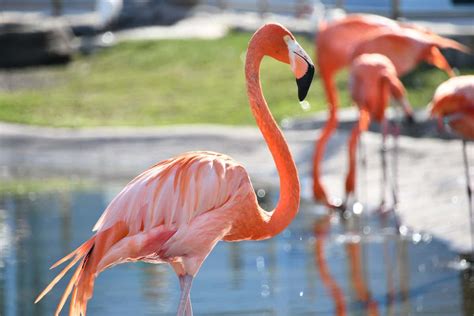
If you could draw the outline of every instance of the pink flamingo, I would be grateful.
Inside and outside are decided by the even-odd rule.
[[[472,198],[472,190],[470,182],[470,177],[469,166],[466,147],[469,140],[474,140],[474,75],[466,75],[452,78],[444,82],[436,90],[431,105],[431,115],[437,117],[445,122],[457,134],[462,138],[462,147],[467,189],[471,236],[471,260],[474,260],[474,222]]]
[[[361,133],[367,130],[372,119],[382,124],[383,136],[382,135],[383,149],[385,146],[385,138],[387,127],[387,123],[385,117],[385,110],[389,104],[390,96],[394,97],[402,108],[407,116],[411,115],[411,107],[406,97],[406,93],[403,85],[397,77],[397,71],[390,59],[383,55],[379,54],[362,54],[355,58],[350,69],[350,87],[351,97],[358,107],[360,115],[358,124],[353,129],[349,141],[349,170],[347,175],[345,184],[346,196],[346,202],[354,192],[355,186],[356,160],[356,151],[357,143]],[[384,191],[386,182],[386,165],[384,152],[382,151],[383,180],[382,187]],[[382,194],[382,207],[384,204],[384,192]]]
[[[94,227],[95,234],[70,254],[53,264],[53,268],[71,259],[70,263],[53,280],[37,298],[36,303],[79,261],[79,265],[68,284],[55,312],[57,316],[71,292],[70,315],[85,315],[88,301],[92,296],[95,277],[106,269],[120,263],[139,261],[154,263],[170,263],[179,278],[182,290],[177,315],[192,315],[190,296],[191,285],[203,262],[218,241],[264,240],[276,235],[288,226],[298,211],[300,194],[299,180],[294,162],[285,139],[273,118],[261,90],[259,68],[263,56],[270,56],[284,63],[290,64],[296,78],[300,102],[305,98],[315,71],[310,59],[288,30],[279,24],[267,24],[256,31],[249,44],[245,68],[248,97],[253,114],[272,154],[280,177],[281,195],[276,207],[271,213],[259,207],[249,176],[243,166],[226,155],[210,152],[191,152],[160,162],[136,177],[110,203]]]
[[[466,52],[467,48],[457,42],[443,38],[421,28],[413,25],[398,22],[382,17],[374,15],[349,15],[349,16],[329,24],[324,23],[320,26],[316,40],[316,48],[318,65],[329,106],[329,117],[316,144],[313,160],[313,194],[315,199],[331,207],[335,207],[327,200],[327,195],[320,179],[320,166],[323,159],[326,145],[338,124],[337,113],[339,102],[334,78],[338,71],[349,65],[356,56],[365,53],[377,53],[386,54],[394,63],[400,77],[410,71],[420,62],[424,60],[446,71],[450,75],[454,74],[438,48],[452,48]],[[383,34],[394,34],[399,34],[399,38],[384,37],[374,43],[374,39]],[[402,41],[403,36],[406,32],[413,34],[414,40]],[[373,46],[363,46],[363,43],[372,42]],[[397,45],[402,45],[403,51],[398,50]],[[355,52],[354,51],[356,47],[360,48]],[[418,42],[424,40],[422,45]]]

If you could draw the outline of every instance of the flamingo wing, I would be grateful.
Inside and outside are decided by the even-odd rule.
[[[434,34],[428,33],[415,29],[404,29],[403,31],[395,32],[384,32],[374,35],[357,45],[352,52],[352,58],[365,53],[377,53],[387,56],[392,62],[397,70],[398,76],[402,76],[414,69],[420,61],[425,61],[447,72],[451,76],[455,75],[449,64],[439,50],[441,48],[451,48],[466,52],[467,48],[457,42],[443,38]]]
[[[249,178],[242,166],[227,156],[210,152],[191,152],[159,163],[140,174],[128,184],[121,191],[108,206],[92,230],[99,232],[107,229],[121,220],[128,225],[131,234],[162,225],[169,228],[175,228],[188,223],[194,218],[204,213],[218,208],[231,199],[234,193],[244,184],[250,184]]]

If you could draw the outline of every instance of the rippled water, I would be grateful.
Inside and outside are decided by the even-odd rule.
[[[343,234],[343,228],[336,218],[329,218],[311,204],[303,204],[297,219],[280,235],[268,241],[232,243],[219,243],[204,264],[193,285],[192,300],[195,315],[474,315],[474,280],[469,280],[469,272],[454,267],[458,259],[445,245],[429,236],[413,234],[398,239],[391,228],[384,228],[377,216],[364,217],[365,234]],[[104,208],[120,187],[104,186],[95,189],[56,193],[14,195],[6,194],[0,197],[0,315],[52,315],[66,282],[62,282],[37,305],[33,305],[34,298],[58,271],[48,269],[52,263],[75,248],[91,234],[91,228]],[[164,265],[135,263],[119,265],[101,274],[97,281],[93,299],[89,302],[88,315],[174,315],[180,294],[178,282],[172,270]],[[267,194],[264,199],[270,203],[277,198],[272,194]]]

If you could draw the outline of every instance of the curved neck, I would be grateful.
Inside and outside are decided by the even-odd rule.
[[[272,212],[267,212],[258,205],[258,210],[261,215],[262,221],[257,224],[257,235],[252,236],[252,239],[263,239],[271,237],[279,233],[288,226],[298,211],[300,199],[300,186],[296,167],[287,144],[270,111],[262,92],[260,80],[260,64],[265,54],[261,50],[254,37],[249,45],[247,53],[245,70],[247,86],[247,92],[252,112],[260,130],[274,159],[280,180],[280,197],[276,207]]]

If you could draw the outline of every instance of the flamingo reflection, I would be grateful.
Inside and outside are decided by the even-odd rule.
[[[315,247],[315,258],[316,268],[318,269],[322,282],[334,301],[335,307],[335,315],[339,316],[343,316],[347,315],[346,308],[346,304],[343,292],[335,280],[330,273],[324,253],[324,248],[329,229],[330,229],[330,215],[327,215],[315,221],[314,228],[314,233],[316,238]]]
[[[367,315],[372,316],[379,315],[377,302],[373,299],[366,282],[366,279],[364,274],[363,265],[362,251],[360,242],[350,242],[345,245],[347,254],[352,287],[355,292],[356,297],[360,302],[364,303],[364,308],[366,309]]]
[[[347,315],[347,304],[343,291],[331,274],[328,268],[327,260],[324,254],[324,247],[331,227],[330,222],[331,215],[326,215],[315,221],[313,230],[316,238],[315,247],[315,262],[323,283],[334,302],[335,308],[335,315],[340,316]],[[364,308],[367,315],[372,316],[379,315],[377,302],[373,299],[366,282],[363,268],[362,251],[360,242],[349,242],[345,244],[345,248],[349,266],[348,268],[351,285],[355,293],[356,299],[364,304]]]

